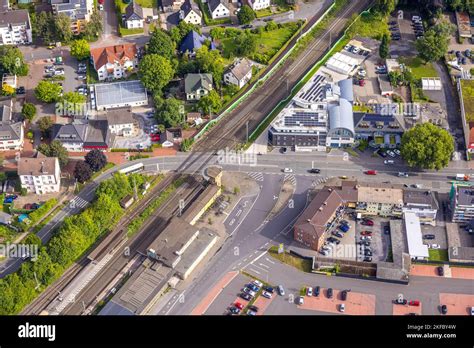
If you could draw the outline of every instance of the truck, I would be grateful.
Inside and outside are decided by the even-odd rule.
[[[456,180],[459,181],[468,181],[470,180],[470,176],[465,174],[457,174],[456,176]]]

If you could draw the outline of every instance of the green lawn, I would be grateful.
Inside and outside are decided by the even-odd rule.
[[[259,18],[260,18],[272,15],[273,14],[270,8],[266,8],[264,9],[255,11],[256,17]]]
[[[294,256],[287,252],[280,254],[278,254],[278,246],[274,246],[269,249],[269,254],[276,259],[282,262],[292,266],[304,272],[308,272],[308,273],[312,271],[312,265],[310,260],[305,259]]]
[[[429,260],[432,261],[448,261],[448,250],[446,249],[429,249]]]
[[[424,64],[420,58],[416,57],[412,57],[408,58],[400,58],[399,62],[404,64],[411,69],[414,79],[418,79],[430,77],[439,77],[435,69],[431,63]]]
[[[156,0],[136,0],[136,3],[140,5],[141,7],[146,8],[155,8],[157,7]]]
[[[144,33],[144,29],[142,28],[140,28],[128,29],[121,26],[123,25],[119,24],[119,28],[120,36],[136,35]]]
[[[364,12],[357,21],[354,22],[348,33],[350,37],[356,36],[367,37],[377,39],[381,39],[384,34],[390,34],[388,26],[388,21],[387,17],[375,14],[368,12]],[[357,14],[354,15],[356,18]]]
[[[257,47],[256,52],[260,54],[264,54],[271,53],[272,56],[290,39],[294,32],[293,33],[292,27],[285,27],[270,31],[264,31],[261,35],[257,34],[253,34],[257,39]],[[232,38],[226,38],[222,40],[222,48],[224,57],[229,57],[236,56],[234,52],[236,51],[235,40]]]
[[[125,10],[128,5],[121,0],[115,0],[116,10],[123,14],[124,12],[125,14]],[[119,20],[120,22],[120,17]]]
[[[474,121],[474,80],[461,80],[461,86],[463,98],[464,107],[466,115],[466,122],[469,122]]]

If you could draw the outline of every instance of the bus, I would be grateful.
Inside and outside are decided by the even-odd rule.
[[[123,174],[127,174],[136,173],[141,171],[144,170],[144,164],[142,163],[138,163],[136,164],[135,164],[119,170],[119,173]]]

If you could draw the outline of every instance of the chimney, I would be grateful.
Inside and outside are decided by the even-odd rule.
[[[47,172],[45,172],[44,167],[44,161],[41,161],[41,165],[40,172],[43,174],[47,174]]]

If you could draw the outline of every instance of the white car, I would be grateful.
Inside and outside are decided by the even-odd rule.
[[[394,158],[396,156],[394,152],[390,150],[389,149],[386,153],[391,157]]]
[[[64,70],[55,70],[54,73],[54,75],[64,75],[64,73],[65,75]]]
[[[299,296],[296,301],[297,304],[299,305],[303,305],[304,303],[304,298],[301,296]]]
[[[387,165],[393,165],[394,163],[394,161],[392,160],[384,160],[384,164]]]
[[[272,298],[272,294],[266,291],[263,291],[262,296],[268,299],[271,299]]]
[[[99,4],[99,10],[102,11],[104,10],[104,8],[102,4]]]
[[[343,48],[347,51],[351,51],[351,50],[353,46],[348,44],[349,45],[347,45]]]
[[[400,177],[408,177],[409,176],[408,173],[404,172],[399,172],[398,175]]]
[[[306,294],[307,296],[311,296],[313,295],[313,291],[312,287],[308,287],[306,290]]]
[[[474,307],[471,307],[470,310],[471,317],[472,316],[474,315]]]
[[[352,50],[353,53],[356,54],[360,51],[360,49],[356,47],[355,46]]]
[[[442,247],[438,244],[432,244],[428,246],[430,247],[428,248],[435,249],[439,249]]]
[[[364,77],[368,74],[367,73],[364,69],[360,69],[358,72],[358,75],[362,77]]]
[[[294,171],[290,168],[284,168],[283,171],[285,173],[291,173]]]
[[[394,149],[393,151],[396,155],[400,156],[401,154],[400,150],[398,149]]]
[[[339,305],[339,311],[341,312],[345,312],[345,304],[343,303]]]
[[[253,280],[252,283],[258,287],[262,287],[263,286],[263,282],[262,284],[261,282],[257,280]]]
[[[246,286],[243,290],[243,291],[253,297],[255,297],[256,293],[248,288]]]
[[[363,241],[366,240],[370,240],[373,238],[370,236],[361,236],[361,238],[359,238]]]

